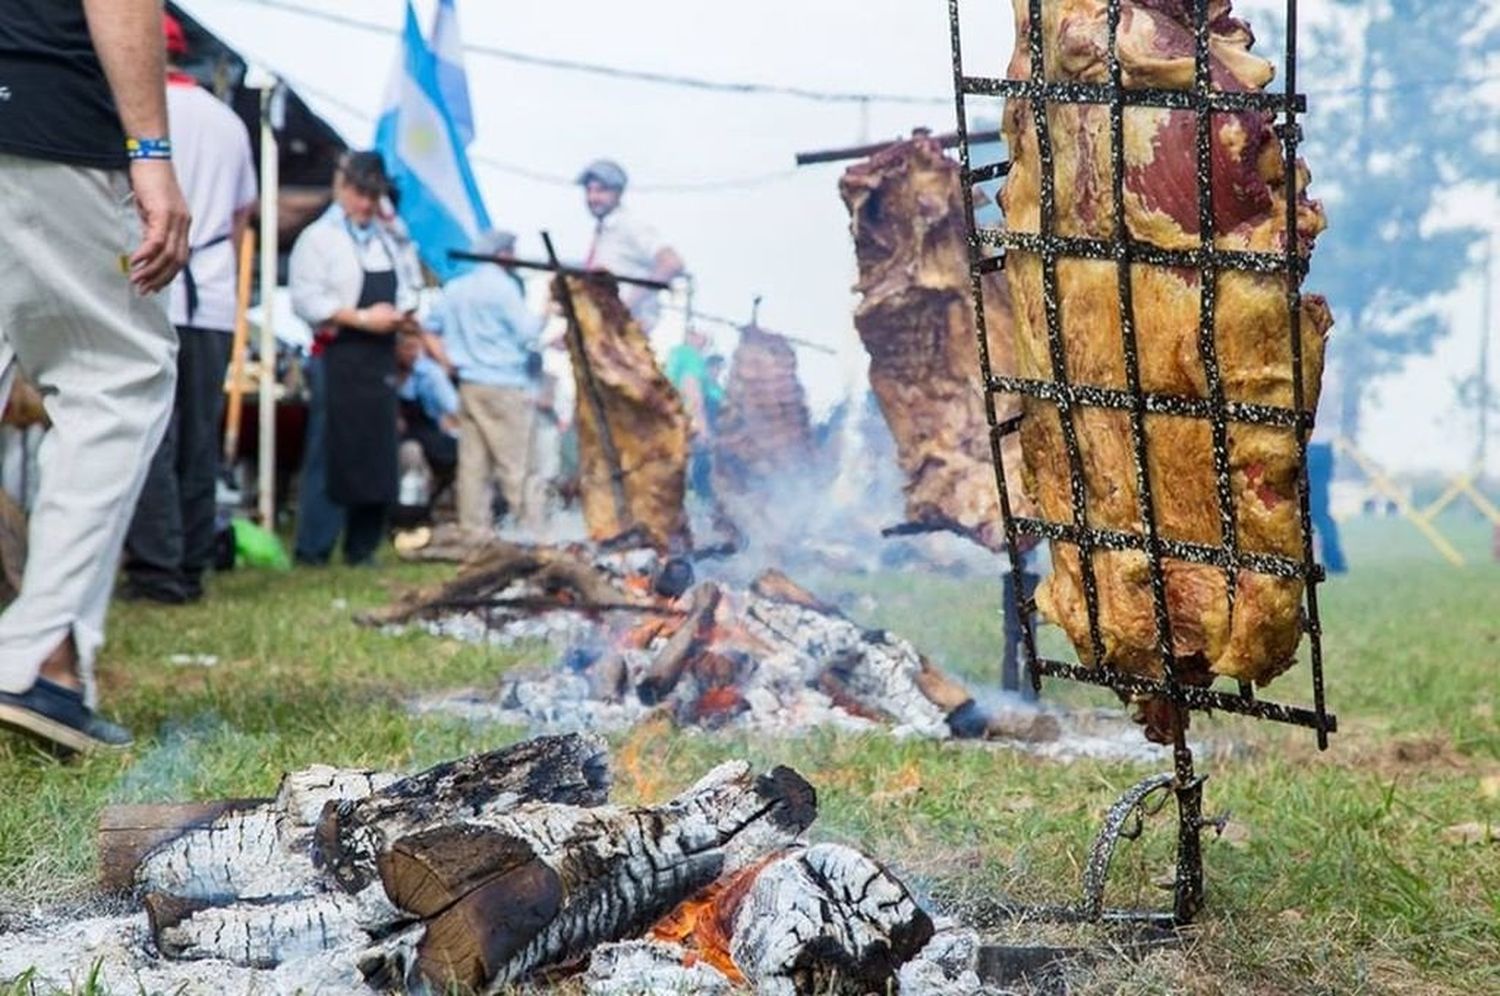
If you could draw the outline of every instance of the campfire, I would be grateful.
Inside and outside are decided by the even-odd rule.
[[[897,635],[860,626],[777,570],[763,571],[745,588],[720,579],[694,582],[691,563],[645,551],[587,557],[582,549],[526,547],[496,541],[467,561],[452,581],[407,594],[386,609],[364,616],[366,624],[421,627],[439,636],[509,645],[538,637],[554,639],[562,650],[558,666],[509,672],[500,679],[498,693],[482,697],[504,719],[541,731],[621,729],[663,713],[682,725],[716,728],[730,726],[773,732],[794,732],[828,724],[852,730],[890,729],[899,734],[940,738],[952,736],[1047,740],[1057,737],[1057,719],[1031,708],[981,708],[968,688]]]
[[[588,993],[727,991],[743,984],[765,993],[866,993],[904,989],[903,977],[923,978],[923,992],[973,992],[973,934],[934,920],[893,872],[854,848],[804,839],[818,812],[814,787],[788,767],[756,774],[743,762],[722,763],[681,794],[655,806],[610,805],[608,761],[599,741],[574,735],[532,740],[406,776],[321,766],[286,775],[275,798],[222,804],[209,820],[101,834],[102,867],[139,896],[146,912],[11,934],[0,956],[0,977],[36,967],[42,979],[98,957],[109,980],[132,978],[149,991],[215,984],[232,988],[258,972],[257,990],[442,991],[453,986],[483,992],[580,976]]]

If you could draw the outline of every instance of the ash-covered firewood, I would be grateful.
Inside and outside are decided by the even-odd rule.
[[[763,631],[766,642],[791,644],[817,671],[806,680],[844,697],[847,710],[908,725],[927,735],[943,737],[949,733],[948,717],[973,700],[962,685],[942,673],[907,641],[886,632],[864,629],[818,600],[778,571],[768,571],[751,586],[752,598],[744,612],[752,634]]]
[[[878,862],[852,848],[836,844],[819,844],[774,855],[734,876],[727,876],[684,903],[654,927],[651,938],[659,945],[674,945],[685,962],[711,965],[728,982],[747,986],[757,993],[782,994],[847,993],[853,996],[894,991],[899,970],[914,958],[933,936],[934,924],[903,883]],[[671,946],[647,951],[627,950],[622,968],[670,980],[672,972],[653,972],[653,963],[674,950]],[[609,991],[591,980],[591,992]]]
[[[993,550],[1003,549],[1004,539],[981,381],[958,166],[933,139],[920,135],[887,148],[845,171],[839,189],[849,213],[859,275],[856,289],[862,296],[854,322],[870,358],[870,382],[895,441],[905,482],[906,514],[913,525],[954,530]],[[990,361],[994,374],[1013,374],[1015,362],[1008,293],[1002,275],[992,273],[983,283]],[[1012,435],[1004,445],[1005,464],[1020,515],[1019,444]],[[1015,413],[1001,402],[1001,418]]]
[[[1265,683],[1292,664],[1300,633],[1301,582],[1240,571],[1231,593],[1219,567],[1168,560],[1164,575],[1174,652],[1199,681],[1218,674]],[[1043,614],[1063,628],[1083,659],[1155,677],[1161,673],[1147,555],[1133,550],[1095,553],[1103,660],[1097,661],[1087,618],[1079,552],[1073,544],[1054,543],[1053,570],[1036,595]],[[1195,112],[1141,107],[1124,110],[1125,228],[1135,242],[1179,251],[1200,247]],[[1212,221],[1217,248],[1281,253],[1286,245],[1285,170],[1271,114],[1236,111],[1211,116]],[[1233,402],[1291,407],[1294,400],[1286,278],[1225,269],[1217,277],[1214,337],[1224,396]],[[1231,503],[1241,550],[1300,558],[1298,449],[1294,430],[1232,423],[1226,430]],[[1197,271],[1135,263],[1131,275],[1141,387],[1151,393],[1198,399],[1211,397],[1199,340],[1201,278]],[[1212,428],[1205,420],[1150,413],[1144,418],[1150,479],[1159,531],[1168,539],[1218,546],[1222,537]],[[1056,233],[1084,238],[1115,239],[1109,109],[1101,104],[1064,104],[1047,111],[1056,175]],[[1118,273],[1115,262],[1062,259],[1056,273],[1066,371],[1074,383],[1126,389]],[[1087,407],[1075,415],[1090,526],[1139,533],[1142,527],[1129,413]],[[1117,48],[1126,86],[1184,90],[1194,87],[1192,4],[1124,0]],[[1045,0],[1042,31],[1048,80],[1108,83],[1108,34],[1105,0]],[[1072,522],[1071,475],[1059,413],[1052,404],[1028,399],[1022,429],[1029,491],[1048,520]],[[1040,231],[1041,148],[1030,103],[1008,100],[1002,126],[1013,164],[1001,196],[1008,228],[1019,233]],[[1015,346],[1021,377],[1051,380],[1041,257],[1013,249],[1006,266],[1015,319]],[[1212,86],[1233,92],[1261,91],[1272,78],[1272,64],[1250,52],[1252,34],[1223,1],[1209,5]],[[1302,297],[1303,404],[1315,407],[1330,316],[1321,297]],[[1321,206],[1302,195],[1308,172],[1299,161],[1296,168],[1298,247],[1305,256],[1325,224]],[[1030,78],[1028,4],[1016,0],[1016,46],[1006,76]]]
[[[241,965],[263,966],[385,932],[406,918],[383,891],[379,866],[392,841],[442,825],[489,817],[529,801],[588,806],[604,802],[609,776],[601,742],[571,735],[542,738],[447,763],[405,778],[393,774],[317,767],[287,776],[271,805],[226,814],[206,827],[186,833],[149,854],[136,871],[137,886],[147,897],[158,948],[177,959],[220,958]]]
[[[742,329],[729,372],[723,411],[715,432],[714,478],[717,492],[727,496],[775,493],[781,487],[805,485],[814,455],[811,419],[803,387],[797,375],[797,359],[794,349],[783,337],[752,324]]]
[[[660,369],[647,338],[620,300],[615,280],[606,274],[558,277],[553,294],[569,293],[581,334],[583,354],[571,335],[568,340],[577,393],[576,414],[579,434],[581,503],[591,539],[607,544],[633,533],[660,551],[690,546],[683,503],[689,447],[688,420],[681,399]]]
[[[320,877],[313,863],[313,830],[325,805],[332,800],[363,797],[398,780],[396,775],[359,769],[339,769],[319,765],[285,776],[275,798],[268,805],[230,810],[201,828],[194,828],[150,851],[136,868],[135,881],[140,890],[179,898],[215,901],[299,895],[320,890]]]
[[[836,844],[819,844],[769,864],[755,879],[736,915],[731,950],[735,963],[753,983],[757,993],[773,996],[824,993],[854,996],[892,991],[898,969],[917,954],[933,935],[933,923],[902,882],[880,864],[852,848]]]
[[[359,892],[375,877],[377,858],[394,840],[459,819],[482,819],[511,809],[523,802],[544,802],[581,807],[600,806],[607,798],[609,786],[608,763],[603,743],[592,737],[569,736],[537,738],[494,752],[449,762],[396,782],[362,799],[333,802],[325,806],[317,825],[317,856],[321,867],[346,892]]]
[[[742,761],[717,767],[685,793],[663,806],[645,808],[581,807],[535,804],[485,818],[472,828],[445,828],[399,844],[382,869],[388,894],[400,896],[431,916],[425,930],[407,932],[399,944],[382,944],[360,959],[360,969],[375,986],[457,986],[494,992],[543,968],[580,959],[601,943],[640,935],[674,906],[726,873],[733,873],[796,841],[817,814],[813,789],[786,767],[756,777]]]
[[[639,597],[614,583],[608,575],[566,548],[515,544],[496,539],[483,545],[464,561],[456,578],[402,593],[387,607],[362,614],[357,621],[367,625],[398,624],[475,605],[499,597],[504,590],[519,581],[528,581],[528,588],[539,597],[556,596],[562,604],[593,605],[645,604]]]

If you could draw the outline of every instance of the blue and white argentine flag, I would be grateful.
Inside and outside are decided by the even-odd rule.
[[[491,226],[467,158],[462,137],[439,84],[438,61],[421,34],[412,5],[408,0],[401,53],[387,91],[385,108],[377,124],[375,146],[382,155],[399,194],[398,212],[418,247],[423,262],[445,281],[465,268],[446,259],[446,250],[467,248],[476,234]]]
[[[475,133],[467,79],[463,64],[461,36],[456,8],[456,0],[440,0],[434,16],[431,46],[435,57],[438,86],[464,147],[472,143]]]

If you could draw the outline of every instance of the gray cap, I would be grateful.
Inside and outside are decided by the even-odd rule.
[[[516,237],[514,233],[504,230],[492,229],[483,231],[477,235],[471,244],[471,251],[478,255],[492,256],[512,251],[515,247]]]
[[[579,175],[576,182],[580,185],[587,185],[591,180],[596,181],[607,188],[618,190],[624,190],[627,184],[627,175],[623,168],[613,160],[598,159],[589,163]]]

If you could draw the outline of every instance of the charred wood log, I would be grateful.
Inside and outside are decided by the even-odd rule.
[[[589,534],[596,542],[609,543],[633,531],[660,551],[691,547],[683,504],[689,448],[688,420],[679,396],[659,368],[647,338],[620,300],[615,280],[606,274],[557,277],[553,294],[569,296],[580,334],[569,338],[569,349],[577,386],[581,500]]]
[[[855,325],[871,360],[870,382],[895,441],[905,482],[906,513],[911,523],[952,530],[997,551],[1004,543],[981,381],[968,261],[967,234],[957,163],[945,156],[937,140],[922,135],[888,147],[845,171],[839,189],[849,213],[859,273],[856,289],[863,297],[855,312]],[[986,275],[983,294],[991,369],[998,375],[1015,371],[1009,294],[1002,274]],[[1019,441],[1012,435],[1004,442],[1004,461],[1018,506],[1021,494]],[[1002,419],[1020,410],[1016,402],[998,399]]]
[[[605,801],[608,777],[601,743],[572,735],[541,738],[485,754],[450,762],[406,778],[390,774],[319,767],[288,776],[271,805],[224,814],[202,829],[192,830],[152,851],[136,871],[137,884],[150,896],[155,939],[162,951],[178,958],[222,958],[241,965],[273,965],[287,958],[356,942],[361,946],[410,917],[386,896],[379,869],[389,842],[436,827],[472,819],[484,819],[531,801],[588,806]]]
[[[715,615],[721,600],[721,591],[713,582],[704,582],[692,591],[685,619],[658,653],[652,664],[637,685],[637,694],[645,705],[654,705],[664,700],[671,692],[696,654],[706,646],[714,627]]]
[[[396,624],[493,599],[511,585],[524,579],[540,594],[576,599],[584,605],[646,605],[650,603],[614,584],[607,574],[564,548],[519,545],[496,540],[482,546],[461,567],[456,577],[445,582],[415,589],[399,596],[390,606],[361,615],[357,620],[368,625]]]
[[[757,876],[738,907],[731,943],[731,957],[759,993],[771,996],[824,993],[854,996],[893,991],[899,968],[914,957],[935,933],[932,920],[920,907],[904,884],[879,863],[850,847],[822,843],[768,864]]]
[[[571,735],[533,739],[501,750],[449,762],[391,784],[382,791],[359,800],[334,802],[325,807],[316,829],[318,864],[341,889],[351,893],[364,889],[377,875],[377,857],[395,840],[460,819],[479,819],[508,810],[525,801],[540,801],[584,807],[601,805],[608,797],[609,775],[604,746],[598,739]]]
[[[99,814],[97,839],[100,871],[100,889],[105,892],[123,892],[134,888],[137,867],[148,853],[192,830],[204,828],[226,814],[264,806],[272,802],[268,797],[204,802],[105,806]]]
[[[782,767],[756,778],[741,761],[721,765],[672,802],[655,808],[579,807],[537,804],[488,817],[476,829],[446,829],[399,843],[383,867],[387,891],[411,899],[424,910],[436,911],[419,937],[411,932],[402,944],[368,952],[359,962],[368,979],[401,980],[406,986],[461,986],[492,991],[523,979],[543,967],[576,960],[601,943],[641,934],[675,905],[725,873],[743,868],[796,840],[816,816],[815,792],[798,774]],[[479,841],[472,862],[463,857],[463,841]]]

